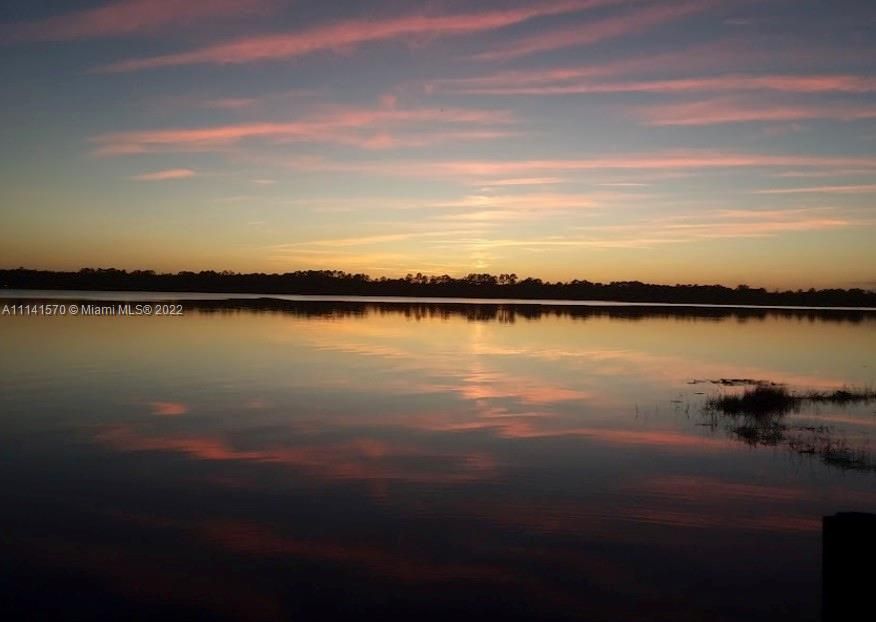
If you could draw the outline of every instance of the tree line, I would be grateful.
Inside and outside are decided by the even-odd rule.
[[[0,270],[0,288],[11,289],[84,290],[95,291],[145,291],[272,294],[452,297],[581,300],[691,304],[876,307],[876,292],[859,288],[847,289],[769,290],[740,285],[734,288],[720,285],[677,284],[673,285],[651,284],[638,281],[617,281],[602,283],[579,279],[553,282],[531,277],[520,278],[515,274],[472,273],[462,277],[410,274],[400,278],[378,277],[335,270],[311,270],[282,273],[240,273],[229,271],[213,271],[161,273],[150,270],[129,271],[112,268],[84,268],[78,271],[50,271],[19,268]]]

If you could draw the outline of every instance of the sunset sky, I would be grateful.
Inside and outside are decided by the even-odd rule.
[[[67,269],[93,267],[284,272],[328,268],[382,275],[507,272],[544,278],[717,283],[779,287],[876,287],[876,3],[859,0],[588,0],[494,1],[131,0],[5,1],[0,11],[0,267]]]

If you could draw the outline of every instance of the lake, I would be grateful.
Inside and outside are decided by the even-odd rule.
[[[819,620],[822,595],[822,517],[844,511],[876,512],[876,402],[804,402],[792,411],[767,420],[725,415],[706,406],[709,398],[745,391],[755,381],[780,384],[795,392],[876,386],[876,316],[873,312],[425,302],[272,300],[184,295],[182,316],[0,315],[0,474],[2,478],[0,607],[17,618],[175,618],[217,620],[355,619],[724,620]],[[92,294],[91,299],[144,302],[153,296]],[[45,293],[65,305],[82,296]]]

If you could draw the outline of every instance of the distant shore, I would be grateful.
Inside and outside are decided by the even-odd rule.
[[[240,273],[205,271],[200,272],[158,273],[146,270],[86,269],[73,272],[48,271],[21,268],[0,270],[0,290],[60,290],[86,292],[159,292],[179,294],[245,294],[253,296],[309,296],[432,299],[475,299],[498,302],[550,301],[554,304],[581,302],[616,304],[634,304],[794,308],[876,308],[876,292],[860,289],[821,289],[774,291],[742,285],[732,288],[720,285],[663,285],[629,281],[604,284],[581,280],[550,282],[535,278],[519,278],[513,274],[471,274],[464,277],[409,275],[403,278],[378,278],[339,271],[301,271],[282,274]]]

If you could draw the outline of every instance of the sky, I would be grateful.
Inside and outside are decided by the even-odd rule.
[[[294,0],[5,0],[0,15],[0,266],[74,270],[85,266],[133,269],[284,272],[305,269],[336,269],[373,275],[507,273],[557,280],[746,284],[771,288],[876,287],[876,3],[850,0],[600,0],[365,2]]]

